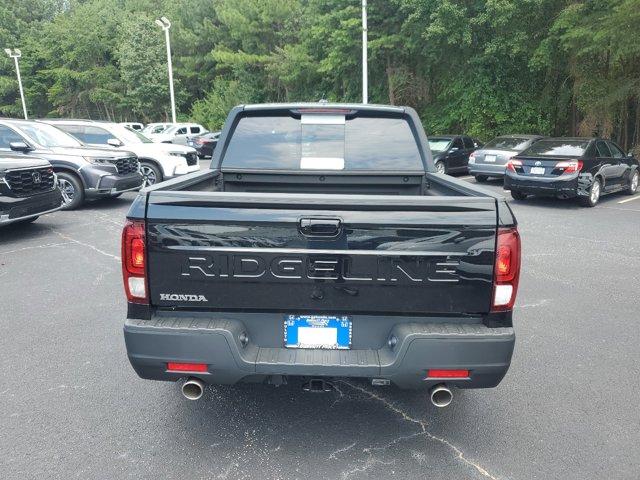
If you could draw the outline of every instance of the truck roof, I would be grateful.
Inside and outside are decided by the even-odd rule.
[[[332,109],[345,109],[377,111],[388,111],[402,113],[406,111],[407,107],[386,105],[370,104],[344,103],[314,102],[299,102],[297,103],[277,103],[255,104],[240,105],[239,107],[245,110],[257,111],[262,110],[280,110],[306,108],[321,109],[331,110]]]

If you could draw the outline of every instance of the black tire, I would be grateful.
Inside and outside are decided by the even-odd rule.
[[[445,173],[446,175],[447,171],[446,164],[441,160],[437,162],[436,162],[435,166],[436,172],[441,173]]]
[[[80,180],[75,174],[64,172],[57,172],[58,181],[63,198],[63,210],[73,210],[78,208],[83,204],[85,197],[84,189]]]
[[[521,201],[526,199],[527,197],[528,196],[524,193],[517,190],[511,190],[511,195],[514,200]]]
[[[640,172],[637,170],[635,170],[629,180],[629,183],[626,190],[625,191],[626,194],[630,195],[634,195],[637,193],[640,180]]]
[[[488,180],[488,176],[484,175],[475,175],[475,180],[479,183],[483,183],[487,181]]]
[[[579,198],[580,204],[585,207],[593,207],[597,205],[601,196],[602,190],[602,185],[600,180],[597,177],[590,187],[588,196]]]
[[[158,167],[154,164],[149,162],[141,161],[140,164],[140,172],[142,173],[144,182],[143,183],[143,187],[156,184],[163,181],[163,177],[162,173]]]

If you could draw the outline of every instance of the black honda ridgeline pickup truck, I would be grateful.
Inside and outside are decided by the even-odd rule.
[[[494,388],[508,371],[515,339],[511,320],[520,270],[520,241],[514,216],[504,198],[446,175],[436,173],[426,137],[415,110],[403,107],[334,104],[273,104],[235,107],[229,114],[209,169],[145,188],[132,204],[122,238],[123,276],[128,305],[124,334],[130,363],[141,378],[174,381],[185,378],[181,389],[188,399],[200,398],[205,384],[232,384],[242,381],[280,385],[292,377],[302,377],[305,390],[330,390],[333,378],[365,378],[374,385],[429,389],[432,403],[445,407],[452,399],[451,388]]]

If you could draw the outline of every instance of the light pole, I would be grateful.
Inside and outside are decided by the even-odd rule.
[[[28,119],[27,111],[20,73],[18,58],[22,57],[21,56],[21,50],[17,49],[12,49],[7,48],[3,50],[10,57],[14,59],[19,89],[23,110],[25,120]]]
[[[367,64],[368,60],[367,51],[367,0],[362,0],[362,100],[363,104],[368,104],[368,75]]]
[[[169,79],[170,99],[171,103],[172,121],[174,123],[176,123],[176,112],[174,91],[173,76],[171,53],[170,42],[169,30],[171,26],[171,22],[164,16],[154,22],[162,28],[165,34],[165,38],[167,54],[167,59]]]

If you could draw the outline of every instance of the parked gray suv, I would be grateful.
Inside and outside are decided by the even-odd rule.
[[[139,171],[139,163],[136,155],[130,152],[103,148],[89,148],[73,137],[51,125],[33,121],[8,119],[0,119],[0,151],[14,151],[42,158],[50,162],[57,176],[64,203],[64,209],[73,209],[78,207],[87,199],[105,197],[116,197],[124,192],[139,189],[144,181]]]

